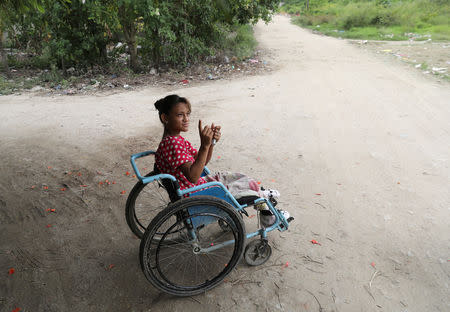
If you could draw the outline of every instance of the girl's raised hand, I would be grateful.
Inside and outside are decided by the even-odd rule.
[[[199,129],[199,133],[201,142],[201,146],[208,147],[212,144],[212,141],[214,134],[213,130],[208,126],[202,127],[202,123],[200,119],[198,125]]]

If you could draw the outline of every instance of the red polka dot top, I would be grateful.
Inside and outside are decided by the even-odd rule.
[[[172,175],[177,179],[181,190],[188,188],[194,187],[194,186],[206,183],[206,181],[202,178],[199,179],[196,184],[191,183],[184,175],[179,168],[182,164],[195,161],[195,155],[197,154],[197,150],[193,148],[190,142],[186,140],[181,136],[167,136],[161,141],[155,155],[155,164],[160,172]]]

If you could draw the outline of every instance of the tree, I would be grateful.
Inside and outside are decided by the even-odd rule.
[[[9,77],[10,73],[7,56],[5,49],[7,34],[6,30],[10,23],[12,15],[19,14],[28,12],[33,9],[43,10],[39,0],[2,0],[0,3],[0,49],[3,69],[5,70],[7,76]]]

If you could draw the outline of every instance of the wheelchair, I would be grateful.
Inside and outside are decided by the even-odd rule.
[[[221,182],[210,182],[187,189],[180,190],[176,177],[158,172],[155,165],[153,171],[142,177],[136,163],[137,158],[154,155],[154,150],[131,155],[131,164],[139,180],[129,194],[126,204],[126,220],[133,233],[141,239],[139,256],[141,267],[145,276],[154,287],[163,292],[178,296],[190,296],[202,293],[218,285],[234,268],[243,256],[247,264],[252,266],[264,264],[271,256],[272,250],[268,242],[267,233],[274,230],[286,231],[292,218],[286,219],[282,213],[276,209],[276,199],[272,197],[268,199],[255,196],[248,196],[236,199]],[[258,209],[258,229],[250,233],[246,233],[243,217],[249,215],[245,208],[252,207],[256,208],[266,204],[274,221],[271,225],[260,225]],[[209,174],[209,169],[205,167],[202,176]]]

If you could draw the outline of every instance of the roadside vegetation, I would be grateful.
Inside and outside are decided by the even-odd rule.
[[[286,0],[281,10],[294,16],[292,20],[295,24],[315,30],[330,36],[354,39],[387,40],[419,40],[450,41],[450,1],[446,0],[357,0],[353,1],[347,0]]]
[[[182,0],[38,0],[1,0],[0,5],[0,49],[1,53],[0,76],[0,94],[8,94],[40,84],[49,87],[59,87],[72,86],[81,80],[88,78],[96,84],[106,77],[128,77],[132,79],[150,72],[154,75],[162,72],[182,71],[197,64],[237,61],[249,58],[254,54],[256,45],[251,25],[260,20],[269,21],[273,13],[278,7],[279,0],[256,1],[250,0],[214,0],[204,1]]]

